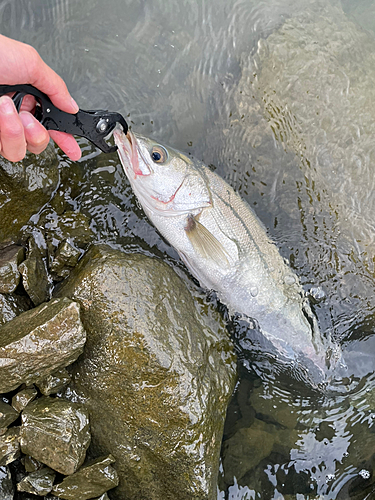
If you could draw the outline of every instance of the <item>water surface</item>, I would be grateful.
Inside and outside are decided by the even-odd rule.
[[[104,108],[123,113],[134,129],[201,159],[225,178],[252,205],[282,253],[290,262],[307,291],[321,289],[326,298],[313,306],[323,332],[342,345],[347,366],[342,368],[330,393],[317,393],[282,374],[275,374],[270,364],[253,364],[246,332],[234,331],[239,361],[239,380],[228,413],[222,451],[219,499],[375,499],[373,484],[375,440],[373,426],[375,419],[374,378],[374,247],[375,241],[373,164],[375,53],[375,9],[371,1],[312,1],[192,0],[109,0],[102,2],[95,0],[0,0],[1,33],[33,45],[63,78],[82,109]],[[85,140],[80,141],[85,157],[76,165],[61,157],[61,191],[71,206],[90,215],[97,240],[109,243],[127,251],[141,251],[167,260],[171,265],[183,268],[176,253],[148,222],[137,203],[115,155],[98,154]],[[71,191],[72,178],[80,180],[80,192]]]

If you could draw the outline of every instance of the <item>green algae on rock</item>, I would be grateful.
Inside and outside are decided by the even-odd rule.
[[[54,299],[49,302],[21,314],[9,322],[0,327],[0,392],[4,393],[15,389],[23,383],[28,385],[41,379],[58,368],[66,366],[73,362],[82,352],[86,339],[86,335],[81,322],[78,304],[68,299]]]
[[[236,372],[232,348],[218,313],[202,302],[202,297],[195,292],[195,300],[182,279],[165,262],[142,255],[128,255],[104,246],[97,246],[90,249],[59,292],[59,296],[69,296],[81,304],[82,321],[89,335],[83,356],[72,368],[72,381],[65,394],[75,401],[84,402],[90,413],[92,439],[91,456],[112,453],[116,460],[115,466],[121,483],[110,493],[113,499],[133,498],[194,500],[215,498],[221,440],[227,404],[233,389]]]
[[[49,467],[65,475],[72,474],[81,466],[84,461],[90,441],[89,420],[87,411],[82,405],[59,398],[42,397],[26,407],[22,414],[21,437],[21,446],[22,452],[29,455],[45,464]]]
[[[37,156],[29,153],[22,162],[14,163],[8,161],[1,157],[0,160],[0,183],[1,187],[0,198],[0,244],[3,242],[16,242],[21,228],[29,221],[30,217],[38,212],[49,200],[59,181],[58,164],[57,156],[53,147],[49,146],[44,152]]]
[[[74,474],[67,477],[60,483],[54,486],[52,493],[60,498],[67,500],[88,500],[101,495],[118,485],[119,479],[116,471],[111,464],[116,460],[110,455],[105,457],[101,457],[88,463],[82,467]]]

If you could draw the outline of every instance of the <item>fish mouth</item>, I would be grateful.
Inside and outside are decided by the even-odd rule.
[[[129,129],[126,135],[120,126],[117,126],[113,132],[114,141],[118,148],[118,153],[120,157],[121,162],[127,175],[131,173],[133,174],[135,179],[139,175],[145,175],[140,168],[139,164],[137,146],[137,142],[135,136]]]

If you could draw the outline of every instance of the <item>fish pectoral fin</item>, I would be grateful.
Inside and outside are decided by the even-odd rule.
[[[220,267],[229,267],[229,257],[223,246],[221,244],[209,230],[205,227],[193,216],[189,214],[185,228],[185,231],[194,249],[204,258],[214,260]]]

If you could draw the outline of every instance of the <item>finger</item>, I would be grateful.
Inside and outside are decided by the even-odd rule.
[[[24,129],[22,123],[11,98],[7,96],[2,96],[0,99],[0,129],[1,153],[4,157],[13,162],[19,161],[23,159],[26,153],[26,142],[24,134]]]
[[[1,47],[0,56],[0,67],[4,68],[8,71],[3,71],[2,76],[2,83],[11,85],[21,83],[27,83],[35,86],[45,93],[48,94],[54,104],[64,111],[71,113],[77,113],[79,108],[70,95],[64,82],[42,59],[38,53],[34,48],[27,44],[11,39],[0,34],[0,43]]]
[[[24,128],[24,132],[27,145],[27,149],[31,152],[35,154],[40,154],[47,146],[49,142],[50,137],[46,129],[42,126],[40,122],[34,118],[34,116],[28,112],[22,111],[19,115]]]
[[[69,113],[76,113],[80,110],[75,100],[70,95],[66,85],[62,78],[46,64],[35,50],[30,46],[33,56],[29,79],[29,83],[48,95],[55,106],[56,106],[60,109]]]
[[[71,160],[76,161],[81,158],[81,150],[78,144],[72,135],[57,131],[49,131],[49,136],[53,139],[63,152],[67,154],[67,155]]]
[[[35,108],[36,103],[35,98],[31,95],[25,95],[22,101],[21,108],[20,106],[20,111],[28,111],[30,112],[34,110]]]

